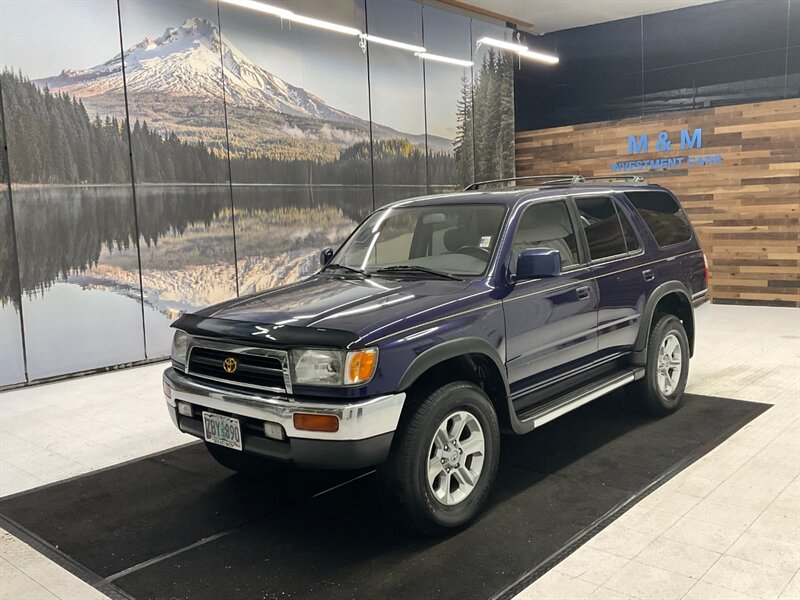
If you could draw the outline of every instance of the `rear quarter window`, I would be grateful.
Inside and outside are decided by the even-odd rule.
[[[664,247],[687,241],[692,238],[692,230],[687,216],[675,199],[669,193],[661,192],[642,191],[624,193],[642,217],[660,247]]]

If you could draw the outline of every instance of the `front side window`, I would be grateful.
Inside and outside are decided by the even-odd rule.
[[[692,238],[692,233],[688,218],[680,206],[671,195],[665,192],[647,191],[640,192],[625,192],[628,198],[642,217],[659,245],[663,247],[686,241]]]
[[[453,276],[478,276],[485,272],[497,242],[506,210],[503,204],[443,204],[437,205],[391,207],[376,211],[358,228],[332,259],[331,264],[378,274],[390,272],[412,274],[416,268],[420,274],[425,269]]]
[[[597,260],[627,253],[627,249],[619,218],[611,197],[585,197],[576,199],[576,205],[578,209],[580,221],[587,240],[591,260]]]
[[[511,260],[510,266],[512,273],[516,273],[516,263],[520,253],[527,249],[534,248],[549,248],[557,250],[560,254],[562,269],[578,264],[579,260],[575,232],[569,214],[566,202],[562,201],[534,204],[526,209],[519,222],[512,241]]]

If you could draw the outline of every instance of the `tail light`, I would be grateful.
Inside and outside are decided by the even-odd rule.
[[[705,254],[703,254],[704,266],[704,277],[706,285],[707,286],[708,286],[709,280],[709,271],[707,258]]]

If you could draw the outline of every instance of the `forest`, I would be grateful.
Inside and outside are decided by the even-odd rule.
[[[514,165],[513,83],[511,57],[491,49],[484,57],[473,82],[467,77],[462,80],[461,97],[456,105],[457,131],[453,153],[429,152],[405,139],[393,139],[358,143],[343,149],[336,160],[289,160],[265,157],[257,151],[232,155],[229,166],[226,154],[201,142],[191,143],[180,140],[174,132],[157,130],[136,119],[128,132],[127,122],[115,116],[90,116],[81,100],[68,95],[40,89],[20,72],[3,71],[0,77],[8,139],[10,171],[13,183],[38,184],[118,184],[131,182],[128,134],[133,151],[134,178],[139,183],[222,183],[228,181],[230,172],[234,183],[326,184],[356,184],[369,185],[373,176],[376,184],[395,184],[466,185],[475,180],[512,176]]]

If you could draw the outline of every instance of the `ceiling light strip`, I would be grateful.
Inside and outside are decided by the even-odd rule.
[[[474,63],[471,61],[459,59],[423,52],[419,52],[414,54],[422,59],[429,60],[466,67],[471,67]]]
[[[527,50],[517,53],[520,57],[528,58],[549,64],[555,64],[559,63],[559,56],[551,55],[534,51]]]
[[[232,5],[283,18],[287,18],[293,14],[290,10],[272,6],[253,0],[220,0],[224,3]]]
[[[524,58],[535,60],[549,64],[557,64],[559,60],[558,56],[530,50],[527,46],[493,38],[487,37],[482,37],[477,42],[477,46],[486,45],[492,46],[512,51]]]
[[[488,45],[517,52],[522,52],[528,50],[527,46],[520,44],[513,43],[488,37],[482,37],[477,41],[477,45]]]
[[[427,48],[411,44],[377,36],[370,34],[361,34],[361,38],[373,43],[389,46],[414,52],[425,53]]]

